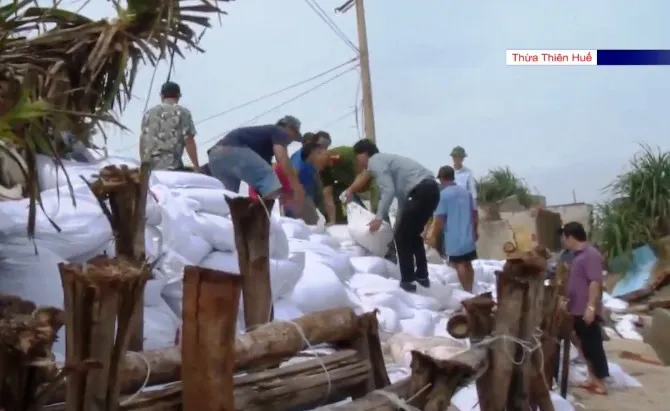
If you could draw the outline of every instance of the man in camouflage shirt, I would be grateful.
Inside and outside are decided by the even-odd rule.
[[[161,87],[161,103],[147,111],[142,120],[142,132],[140,140],[140,158],[144,161],[150,161],[153,170],[176,170],[183,169],[182,156],[185,149],[195,170],[199,172],[199,165],[196,146],[194,138],[196,132],[191,113],[188,109],[178,104],[181,94],[179,84],[168,82]]]

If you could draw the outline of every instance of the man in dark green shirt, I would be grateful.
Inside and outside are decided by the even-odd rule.
[[[343,205],[339,197],[354,181],[357,175],[355,157],[352,146],[340,146],[329,149],[329,165],[320,173],[320,177],[323,188],[323,201],[320,205],[320,209],[326,218],[328,224],[346,224],[347,220]],[[373,212],[376,211],[378,200],[378,195],[375,184],[371,184],[370,193],[371,207]],[[354,201],[365,207],[360,197],[355,196]]]

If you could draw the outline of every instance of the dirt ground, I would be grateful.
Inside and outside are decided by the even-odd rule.
[[[623,359],[619,357],[622,351],[629,351],[641,355],[646,358],[657,359],[653,349],[641,341],[623,340],[611,340],[605,343],[610,362],[618,363],[627,373],[634,377],[642,384],[642,388],[631,388],[623,390],[610,392],[608,396],[593,395],[579,388],[572,388],[571,392],[575,397],[575,406],[576,410],[601,411],[608,411],[612,410],[621,411],[666,411],[670,409],[670,367],[647,364],[632,360]]]

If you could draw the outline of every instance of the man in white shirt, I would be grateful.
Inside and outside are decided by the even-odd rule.
[[[457,146],[452,149],[450,156],[451,155],[455,172],[455,183],[460,186],[465,187],[472,197],[473,208],[475,212],[474,216],[476,221],[478,221],[477,202],[477,184],[473,172],[462,164],[467,155],[465,150],[462,146]],[[476,237],[479,237],[476,232]]]

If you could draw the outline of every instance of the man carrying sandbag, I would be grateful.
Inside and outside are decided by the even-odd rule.
[[[320,179],[322,187],[322,193],[323,201],[318,204],[327,221],[327,225],[338,224],[347,224],[347,217],[344,210],[344,206],[340,199],[341,194],[354,183],[357,174],[356,158],[352,146],[338,146],[328,150],[328,165],[320,172]],[[366,186],[362,186],[360,191],[365,191],[369,185],[371,193],[370,199],[372,211],[375,212],[378,204],[378,191],[373,181]],[[366,208],[358,194],[355,191],[352,195],[352,200],[363,207]]]
[[[183,152],[186,151],[193,165],[194,171],[199,171],[199,165],[195,138],[196,131],[191,112],[185,107],[178,104],[181,94],[179,84],[167,81],[161,88],[161,103],[150,109],[144,114],[141,125],[140,150],[140,158],[151,163],[152,169],[157,170],[180,170],[184,168],[182,160]]]
[[[275,199],[282,194],[282,186],[273,169],[271,163],[273,155],[279,165],[286,174],[291,186],[296,207],[302,207],[305,194],[303,187],[298,178],[289,158],[287,147],[291,142],[303,140],[300,131],[301,122],[293,116],[285,116],[274,125],[251,126],[239,128],[231,131],[212,147],[208,150],[209,168],[212,176],[222,181],[226,189],[238,193],[242,180],[261,194],[264,199]]]
[[[398,217],[395,228],[394,237],[396,245],[401,276],[400,287],[409,292],[417,291],[414,281],[425,287],[429,287],[428,268],[422,233],[424,227],[432,215],[440,199],[440,189],[431,172],[416,161],[395,154],[380,153],[376,145],[368,139],[357,141],[353,148],[357,161],[364,170],[357,177],[355,182],[344,193],[345,200],[351,201],[352,193],[367,185],[371,177],[375,179],[380,191],[380,199],[375,218],[368,224],[370,233],[378,231],[382,224],[384,218],[388,213],[394,198],[398,200]]]

